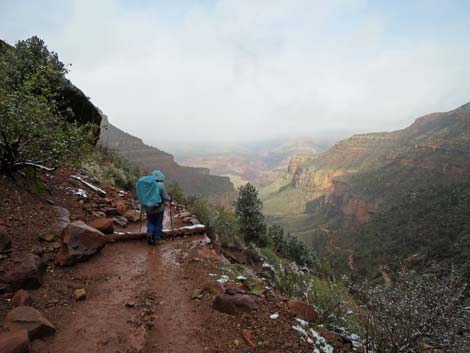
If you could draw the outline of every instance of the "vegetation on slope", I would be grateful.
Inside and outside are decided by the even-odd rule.
[[[60,164],[77,161],[84,152],[90,151],[93,145],[95,132],[93,123],[81,124],[77,121],[73,121],[73,110],[67,108],[67,102],[63,94],[63,89],[65,82],[65,74],[69,71],[59,59],[57,54],[48,50],[44,42],[36,36],[24,41],[19,41],[14,48],[2,47],[0,54],[0,166],[1,172],[12,176],[16,171],[28,167],[32,167],[46,169],[55,167]]]

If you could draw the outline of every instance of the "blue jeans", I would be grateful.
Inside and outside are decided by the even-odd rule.
[[[161,240],[163,225],[164,211],[156,213],[147,213],[147,235],[151,236],[151,237],[153,241],[157,241]]]

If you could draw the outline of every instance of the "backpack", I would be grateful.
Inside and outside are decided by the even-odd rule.
[[[162,201],[160,193],[160,189],[157,184],[156,180],[154,176],[144,176],[139,178],[136,184],[136,190],[137,196],[144,209],[148,210],[153,209],[159,207],[162,203]]]

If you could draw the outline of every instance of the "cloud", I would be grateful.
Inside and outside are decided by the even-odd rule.
[[[148,2],[139,6],[130,1],[104,0],[100,1],[78,0],[63,2],[48,0],[38,5],[33,1],[20,1],[0,7],[0,22],[8,40],[13,41],[37,34],[44,38],[51,48],[59,53],[64,62],[73,64],[70,77],[109,117],[114,124],[156,146],[170,146],[177,142],[209,142],[258,140],[285,135],[320,135],[323,131],[339,129],[355,132],[402,128],[419,115],[438,110],[449,110],[469,99],[470,85],[470,69],[465,61],[470,55],[470,44],[450,23],[463,22],[461,18],[449,18],[449,28],[442,28],[438,39],[426,34],[427,25],[416,18],[415,32],[400,31],[400,26],[407,26],[406,19],[389,17],[387,9],[373,8],[367,1],[261,0],[246,1],[234,0]]]

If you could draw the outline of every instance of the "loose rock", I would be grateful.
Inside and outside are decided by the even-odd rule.
[[[60,265],[65,266],[72,265],[78,262],[84,261],[98,252],[103,248],[106,243],[106,239],[103,233],[87,225],[81,221],[76,221],[69,224],[62,234],[62,240],[61,247],[55,258],[55,262]]]
[[[196,288],[193,292],[191,297],[193,300],[196,299],[202,299],[203,297],[203,291],[201,289]]]
[[[25,306],[31,306],[33,303],[33,299],[30,293],[22,289],[19,289],[14,295],[11,300],[11,302],[14,307]]]
[[[14,309],[7,314],[4,324],[12,331],[19,330],[27,330],[30,339],[42,338],[54,334],[56,330],[54,326],[38,311],[31,307],[25,306],[21,306]]]
[[[78,301],[82,301],[86,299],[87,293],[85,289],[81,288],[80,289],[76,289],[74,292],[75,300]]]
[[[0,292],[13,292],[19,289],[35,289],[42,285],[42,274],[45,267],[40,258],[34,254],[30,254],[26,254],[20,259],[15,259],[12,264],[8,264],[7,269],[4,273],[0,273]]]
[[[255,296],[245,291],[241,290],[237,288],[227,288],[224,294],[220,294],[214,299],[213,306],[216,310],[229,314],[235,314],[245,312],[249,312],[258,308],[257,300]]]
[[[124,215],[126,213],[127,209],[127,207],[125,203],[121,201],[117,201],[116,204],[116,209],[117,211],[120,215]]]
[[[314,321],[318,319],[318,314],[311,305],[299,300],[289,300],[287,303],[288,308],[290,312],[294,314],[299,318],[308,322]]]
[[[0,334],[0,353],[30,353],[30,343],[27,330],[17,330],[15,331],[6,332]]]
[[[114,231],[113,223],[113,219],[105,218],[100,218],[92,221],[87,224],[105,234],[112,234]]]
[[[141,215],[140,211],[136,210],[128,210],[124,215],[125,218],[130,222],[138,222],[140,221],[140,217]]]

